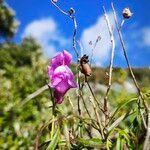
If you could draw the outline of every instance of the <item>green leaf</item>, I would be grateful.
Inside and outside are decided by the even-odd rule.
[[[87,139],[79,138],[78,137],[77,142],[85,147],[99,148],[105,147],[104,146],[104,144],[101,139],[97,138]]]
[[[121,123],[119,122],[122,122],[126,116],[126,114],[124,114],[121,116],[113,123],[111,125],[107,130],[109,131],[116,127]]]
[[[122,105],[118,107],[112,116],[110,121],[108,122],[110,123],[118,112],[120,111],[120,109],[124,108],[124,107],[132,102],[137,100],[137,98],[134,98],[127,101],[127,102],[122,104]]]
[[[57,145],[59,141],[60,133],[60,129],[58,128],[50,143],[46,150],[55,150]]]
[[[126,130],[120,130],[120,134],[119,132],[120,136],[121,138],[122,136],[122,143],[127,144],[129,149],[134,149],[133,140],[131,136],[131,135],[128,134]]]
[[[117,139],[116,148],[116,150],[120,150],[121,148],[121,142],[120,135]]]
[[[109,138],[107,138],[106,143],[107,150],[110,150],[111,146],[112,148],[112,143]]]

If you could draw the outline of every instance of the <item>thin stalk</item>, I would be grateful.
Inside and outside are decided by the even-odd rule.
[[[125,19],[123,19],[120,26],[120,30],[121,30],[125,22]]]
[[[73,44],[72,45],[77,57],[77,64],[80,62],[78,62],[80,55],[79,57],[79,52],[77,51],[76,42],[77,27],[77,23],[76,18],[74,14],[71,14],[63,10],[54,2],[52,1],[54,0],[51,0],[51,3],[63,14],[69,17],[73,22],[74,27],[72,40],[73,42]],[[78,111],[79,115],[81,115],[80,102],[80,98],[78,93]],[[78,72],[78,77],[77,81],[78,79],[78,86],[79,84],[78,88],[78,92],[80,89],[80,78],[79,69]]]
[[[89,117],[90,119],[91,117],[91,116],[85,102],[84,98],[82,94],[82,91],[80,91],[80,96],[83,102],[83,104],[87,113]]]
[[[55,126],[55,116],[53,114],[52,119],[52,128],[50,138],[51,140],[53,138]]]
[[[73,47],[75,52],[77,56],[77,58],[79,58],[79,54],[76,47],[76,38],[77,28],[77,24],[76,17],[73,15],[71,15],[67,12],[61,9],[57,4],[52,1],[54,0],[51,0],[51,3],[63,14],[67,16],[72,19],[74,25],[73,38]]]
[[[111,55],[109,69],[109,78],[107,90],[104,98],[104,111],[106,111],[107,113],[108,109],[108,95],[111,87],[112,81],[112,76],[113,64],[114,58],[115,46],[115,42],[113,33],[109,19],[104,6],[103,5],[103,10],[105,18],[109,33],[110,37],[111,45]],[[106,121],[107,119],[109,117],[105,115],[105,123]]]
[[[99,114],[98,113],[97,107],[96,106],[94,100],[90,99],[91,104],[92,102],[93,109],[95,113],[96,118],[98,123],[98,125],[100,129],[100,133],[102,137],[103,140],[105,137],[104,135],[102,126]]]
[[[145,129],[147,129],[147,127],[145,119],[141,111],[142,106],[141,105],[141,101],[139,96],[137,103],[138,105],[138,109],[140,114],[143,121],[143,126],[144,124]]]
[[[149,150],[150,146],[150,107],[149,105],[149,109],[148,113],[149,111],[148,116],[148,124],[147,131],[144,144],[143,150]]]
[[[120,29],[116,13],[115,9],[113,5],[113,3],[111,3],[112,11],[113,9],[114,18],[116,25],[116,26],[118,33],[121,44],[123,50],[124,56],[126,60],[127,64],[128,67],[134,83],[138,91],[139,96],[140,96],[143,101],[143,103],[147,113],[148,115],[148,106],[144,99],[144,97],[140,89],[135,77],[130,64],[129,61],[126,50],[125,45],[122,34],[121,29]]]
[[[96,40],[92,49],[91,57],[90,62],[90,67],[92,63],[93,54],[94,56],[94,51],[96,47],[99,40],[100,40],[100,36],[98,36]]]
[[[52,90],[49,84],[47,84],[49,89],[50,94],[52,102],[52,112],[53,116],[56,116],[55,108],[56,106],[55,100],[53,95]]]
[[[90,91],[93,97],[93,98],[95,101],[99,109],[100,109],[100,111],[102,111],[104,113],[106,112],[102,109],[102,107],[101,107],[102,105],[101,103],[99,103],[88,81],[87,76],[85,76],[85,81],[87,84]],[[101,106],[100,106],[101,105]]]
[[[77,95],[78,101],[77,99],[78,110],[79,116],[81,116],[81,112],[80,103],[80,94],[79,93],[81,88],[80,83],[80,73],[78,69],[78,75],[77,79],[78,83],[77,81],[78,85]]]

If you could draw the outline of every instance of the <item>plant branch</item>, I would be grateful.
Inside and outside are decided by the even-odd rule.
[[[107,90],[104,98],[104,111],[106,111],[107,113],[108,109],[108,105],[107,107],[108,103],[108,95],[111,87],[112,81],[112,77],[113,63],[114,58],[115,46],[115,42],[113,33],[110,23],[109,19],[104,6],[103,5],[103,10],[105,18],[109,33],[110,37],[111,45],[112,49],[111,47],[111,55],[109,69],[109,78]],[[105,119],[106,121],[107,117],[105,114]]]
[[[75,52],[77,56],[77,58],[79,58],[79,54],[76,47],[76,38],[77,28],[77,24],[76,17],[73,15],[72,15],[69,13],[61,9],[57,4],[52,1],[54,0],[51,0],[51,3],[63,14],[67,16],[72,19],[74,25],[73,38],[73,47]]]
[[[82,94],[82,91],[80,89],[80,96],[83,102],[83,104],[87,113],[89,117],[90,119],[91,117],[91,116],[85,102],[84,98]]]
[[[104,112],[101,106],[102,106],[101,102],[98,102],[98,101],[90,85],[86,75],[85,76],[85,82],[86,82],[91,93],[93,97],[93,98],[96,102],[99,107],[100,110],[104,113]]]
[[[140,89],[135,77],[130,64],[129,61],[126,50],[125,45],[122,34],[121,29],[119,26],[119,24],[116,13],[113,3],[111,3],[112,11],[113,9],[114,18],[116,25],[116,26],[118,33],[121,44],[123,50],[124,56],[126,60],[127,64],[128,67],[134,83],[138,91],[139,96],[140,96],[143,101],[144,106],[148,114],[148,107],[144,99],[144,97]]]
[[[103,140],[105,138],[104,135],[102,126],[99,114],[98,113],[97,107],[96,106],[94,100],[93,101],[91,97],[90,99],[90,103],[91,102],[95,113],[98,124],[98,125],[100,129],[100,133],[102,137]]]
[[[94,51],[96,47],[98,42],[101,38],[99,35],[96,40],[92,49],[92,52],[90,62],[90,67],[92,63],[93,54],[94,56]]]
[[[78,111],[80,117],[81,116],[81,112],[80,103],[80,92],[81,88],[80,81],[80,73],[78,69],[78,74],[77,81],[78,85],[77,96],[78,100],[77,98]]]

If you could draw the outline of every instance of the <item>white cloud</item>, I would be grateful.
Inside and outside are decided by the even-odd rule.
[[[28,36],[32,36],[33,37],[40,43],[44,50],[46,56],[50,56],[52,57],[59,49],[57,48],[62,47],[60,48],[64,47],[64,48],[68,46],[70,44],[70,40],[69,40],[63,36],[62,35],[55,20],[49,17],[50,18],[45,18],[37,20],[34,21],[30,23],[26,26],[24,31],[22,35],[22,37]]]
[[[127,44],[131,47],[135,47],[135,46],[140,49],[142,49],[146,47],[150,47],[150,26],[146,26],[148,27],[139,28],[135,28],[132,32],[130,31],[131,32],[127,34],[129,35],[130,34],[130,36],[128,36],[128,44],[127,42]],[[135,42],[130,42],[130,41],[134,41]]]
[[[81,37],[81,41],[85,50],[85,54],[86,53],[89,55],[91,55],[91,46],[89,45],[89,41],[92,41],[93,44],[96,40],[98,36],[101,36],[101,39],[97,45],[95,51],[94,50],[94,55],[93,60],[94,60],[96,65],[100,65],[103,66],[104,64],[104,63],[108,62],[109,59],[108,58],[110,53],[111,47],[110,38],[108,30],[104,16],[100,16],[95,24],[90,27],[85,29],[82,34]],[[115,25],[113,18],[113,14],[114,13],[110,12],[108,14],[112,27],[116,26]]]
[[[150,47],[150,27],[147,27],[142,30],[143,35],[143,39],[144,45]]]

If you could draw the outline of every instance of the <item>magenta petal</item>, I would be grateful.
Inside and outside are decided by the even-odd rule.
[[[62,80],[62,78],[58,77],[54,77],[56,78],[52,78],[51,85],[51,87],[54,87],[58,85]]]
[[[76,88],[77,87],[77,83],[73,80],[68,80],[68,84],[72,87],[70,88]]]
[[[71,88],[69,84],[64,80],[61,81],[63,82],[61,82],[56,86],[55,87],[56,90],[62,93],[66,93],[68,89],[69,90]]]
[[[75,82],[73,74],[69,68],[67,67],[69,66],[65,66],[63,65],[58,67],[57,67],[54,72],[52,79],[52,86],[56,88],[57,90],[58,91],[62,93],[64,93],[71,88],[77,87],[76,83]],[[57,84],[54,84],[55,83]]]
[[[56,90],[54,92],[55,101],[57,104],[61,104],[63,102],[63,98],[64,94],[61,93]]]
[[[64,65],[70,66],[71,61],[72,57],[72,55],[65,50],[63,51],[64,61]]]
[[[62,65],[58,67],[54,70],[53,74],[55,75],[58,74],[71,73],[72,73],[68,66],[64,65]]]
[[[49,77],[51,77],[54,70],[58,67],[62,65],[67,65],[69,68],[71,61],[72,57],[71,54],[64,50],[63,52],[59,53],[54,57],[52,58],[50,66],[48,68],[48,73]]]

